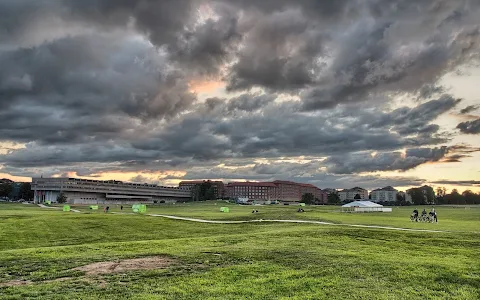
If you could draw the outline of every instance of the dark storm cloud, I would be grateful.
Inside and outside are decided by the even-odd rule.
[[[397,151],[387,152],[350,153],[345,155],[334,155],[329,157],[323,162],[327,167],[328,171],[332,173],[343,174],[348,174],[365,172],[388,171],[406,171],[427,163],[448,163],[461,162],[463,158],[471,157],[468,153],[480,152],[479,148],[473,147],[466,145],[455,145],[450,147],[445,146],[433,148],[414,148],[406,149],[405,153]]]
[[[348,174],[364,172],[387,171],[393,171],[398,170],[405,171],[411,169],[428,162],[434,162],[438,161],[444,157],[448,151],[447,147],[443,147],[439,148],[427,148],[407,149],[406,153],[398,152],[376,153],[369,153],[351,154],[343,156],[330,156],[324,163],[329,166],[328,171],[332,173],[344,174]]]
[[[416,133],[421,134],[431,135],[439,131],[439,126],[434,124],[429,124],[439,116],[455,107],[462,100],[458,99],[454,99],[449,95],[443,95],[438,99],[429,101],[413,108],[403,107],[395,110],[389,113],[378,112],[377,114],[365,114],[363,117],[363,121],[372,120],[370,127],[374,128],[379,126],[382,127],[391,125],[393,129],[402,135],[408,135]]]
[[[193,15],[197,3],[201,3],[201,1],[180,0],[152,0],[142,1],[120,0],[61,0],[60,3],[64,8],[62,16],[76,21],[108,27],[125,26],[132,21],[137,29],[143,33],[145,33],[154,44],[161,45],[172,42],[176,39],[177,34],[183,30],[185,26],[192,22]]]
[[[0,3],[0,42],[1,40],[0,47],[4,43],[10,43],[15,42],[17,36],[25,34],[30,28],[30,26],[42,16],[48,15],[51,11],[56,11],[60,2],[57,0],[47,1],[49,0],[2,0]]]
[[[299,111],[298,102],[269,103],[260,111],[253,111],[251,104],[248,111],[243,112],[237,108],[235,118],[225,118],[233,104],[241,99],[245,100],[241,107],[255,99],[261,99],[265,96],[254,96],[246,94],[229,102],[218,99],[210,99],[194,113],[189,114],[177,122],[172,123],[155,137],[132,144],[139,149],[157,149],[179,157],[197,157],[203,159],[228,158],[295,156],[299,155],[320,156],[368,150],[389,150],[407,147],[418,147],[424,145],[446,143],[449,136],[440,135],[438,126],[429,123],[440,115],[455,106],[457,100],[446,97],[412,108],[403,108],[387,113],[375,108],[361,108],[332,111],[328,114],[305,114]]]
[[[457,129],[459,129],[462,133],[467,134],[480,134],[480,119],[479,119],[472,121],[468,121],[460,123],[457,125]]]
[[[0,113],[0,117],[3,121],[0,133],[1,138],[22,141],[41,140],[47,143],[90,141],[97,138],[114,138],[128,129],[142,128],[132,118],[146,121],[172,117],[190,106],[195,100],[195,96],[189,92],[187,83],[178,71],[169,71],[167,62],[155,50],[143,42],[114,35],[91,35],[63,38],[35,47],[0,52]]]
[[[249,12],[259,17],[245,20],[249,23],[246,37],[238,54],[239,59],[232,67],[227,77],[230,90],[241,90],[261,86],[269,89],[301,92],[306,110],[324,109],[335,106],[339,103],[348,103],[364,101],[370,96],[380,93],[418,93],[422,97],[430,97],[443,89],[436,85],[441,76],[468,62],[478,60],[480,51],[479,32],[475,21],[480,15],[480,7],[477,3],[465,1],[437,1],[435,6],[429,1],[403,1],[333,1],[283,1],[247,1],[233,2],[247,10],[253,6],[262,12]],[[320,18],[326,14],[333,18]]]
[[[418,100],[428,99],[434,96],[437,96],[444,93],[445,92],[445,88],[441,86],[431,84],[427,84],[423,86],[422,86],[418,92]]]
[[[232,59],[234,55],[236,47],[243,37],[238,31],[238,16],[234,13],[227,10],[221,10],[226,15],[221,15],[218,20],[208,19],[205,23],[184,31],[180,34],[175,43],[169,46],[168,50],[171,54],[170,58],[178,62],[180,66],[187,68],[193,68],[201,75],[214,75],[218,73],[221,66]]]
[[[478,110],[480,107],[480,105],[472,105],[468,106],[460,110],[460,113],[463,114],[467,114],[474,111]]]
[[[250,112],[254,112],[259,110],[265,107],[276,99],[277,96],[273,94],[247,93],[229,99],[211,98],[206,99],[204,106],[199,108],[199,110],[208,115],[217,116],[230,116],[234,115],[238,113]]]
[[[459,181],[451,180],[441,180],[432,182],[430,183],[434,184],[439,184],[444,185],[442,184],[451,185],[470,186],[480,186],[480,181],[472,180]]]
[[[300,88],[314,81],[312,69],[318,69],[322,66],[315,66],[315,56],[322,52],[321,41],[321,32],[314,25],[310,25],[300,10],[289,10],[282,12],[276,12],[271,15],[259,17],[254,23],[249,31],[239,55],[239,60],[232,68],[228,77],[228,90],[241,90],[248,89],[254,86],[261,86],[277,90]]]
[[[174,119],[153,131],[147,129],[137,136],[124,134],[107,143],[91,138],[88,144],[55,146],[46,147],[35,143],[22,150],[17,150],[0,158],[0,162],[17,166],[37,164],[48,165],[85,161],[98,162],[186,159],[199,162],[223,159],[238,159],[242,158],[296,156],[303,155],[316,157],[345,154],[366,150],[389,151],[401,148],[412,148],[448,142],[448,137],[437,132],[439,128],[429,123],[456,104],[456,100],[443,98],[412,108],[403,108],[386,113],[372,107],[338,109],[327,114],[307,114],[300,112],[298,102],[273,103],[274,98],[267,95],[245,94],[229,101],[215,99],[195,105],[195,111]],[[109,136],[108,128],[97,128],[97,135]],[[235,118],[226,118],[227,113],[233,111]],[[266,105],[263,110],[257,110],[260,102]],[[431,128],[427,135],[424,128]],[[114,126],[111,131],[118,130]],[[62,134],[70,132],[66,130]]]

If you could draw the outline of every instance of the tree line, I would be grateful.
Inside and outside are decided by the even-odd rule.
[[[397,193],[397,199],[394,201],[386,202],[379,202],[379,204],[393,206],[423,205],[457,205],[480,204],[480,193],[475,193],[470,190],[466,190],[460,194],[457,189],[453,189],[448,195],[446,192],[446,188],[442,187],[438,187],[435,191],[432,187],[426,186],[417,188],[413,188],[408,191],[408,193],[411,198],[411,202],[407,200],[403,195]],[[336,205],[343,204],[357,200],[361,198],[358,194],[354,200],[341,201],[337,193],[330,193],[328,196],[328,204]]]
[[[199,201],[214,200],[218,197],[217,196],[215,192],[215,187],[211,182],[207,181],[200,184],[195,185],[191,190],[191,200],[194,201]]]
[[[436,197],[437,204],[480,204],[480,193],[475,193],[470,190],[466,190],[460,194],[457,189],[453,189],[450,194],[446,194],[446,190],[444,187],[440,187],[435,191],[437,192]]]
[[[32,200],[34,196],[33,190],[31,190],[31,184],[27,182],[23,183],[21,183],[19,187],[18,192],[15,189],[15,183],[11,182],[2,182],[4,183],[0,183],[0,198],[7,198],[15,200],[23,199],[26,200]]]

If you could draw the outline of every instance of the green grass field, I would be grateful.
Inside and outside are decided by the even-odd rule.
[[[480,207],[463,208],[437,207],[439,224],[412,223],[408,219],[413,207],[395,208],[392,213],[348,214],[339,212],[339,207],[305,207],[306,213],[297,213],[295,206],[258,206],[259,213],[251,214],[252,207],[215,202],[148,207],[147,213],[172,215],[217,220],[284,219],[303,219],[345,224],[365,224],[407,228],[440,230],[446,232],[418,232],[322,225],[285,223],[209,224],[130,214],[106,214],[101,211],[91,211],[85,207],[77,207],[82,213],[65,212],[20,204],[0,204],[0,299],[480,299]],[[151,256],[164,256],[175,262],[163,269],[137,270],[90,276],[73,268],[97,262],[112,261]],[[230,206],[230,213],[219,213],[220,206]],[[29,281],[26,285],[13,285],[20,280]],[[111,212],[121,212],[119,207],[111,206]],[[131,208],[125,207],[123,212],[131,212]]]

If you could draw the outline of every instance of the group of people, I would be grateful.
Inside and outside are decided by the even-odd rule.
[[[111,207],[107,206],[105,207],[104,208],[104,212],[107,213],[108,213],[110,208]],[[123,212],[123,205],[121,205],[120,208]]]
[[[434,208],[428,213],[428,218],[427,216],[427,212],[424,208],[421,214],[421,218],[419,218],[419,213],[417,209],[414,209],[412,214],[411,217],[412,221],[416,221],[417,222],[420,220],[426,220],[429,218],[430,221],[433,222],[438,222],[437,214]]]

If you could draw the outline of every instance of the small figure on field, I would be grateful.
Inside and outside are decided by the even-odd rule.
[[[106,207],[106,211],[108,214],[109,210],[109,206]]]
[[[411,220],[414,221],[418,222],[418,215],[419,213],[417,209],[414,209],[412,214],[411,216]]]
[[[104,207],[104,213],[106,213],[106,207]]]
[[[121,205],[121,209],[123,212],[123,205]]]
[[[437,215],[434,208],[433,207],[430,213],[429,213],[431,221],[434,222],[436,222],[437,224],[438,220]]]

